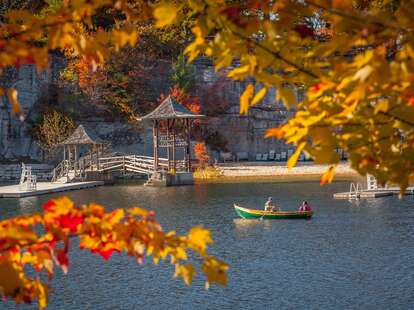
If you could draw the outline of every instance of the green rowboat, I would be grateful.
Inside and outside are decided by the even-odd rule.
[[[241,218],[248,219],[309,219],[313,216],[313,211],[271,211],[257,210],[245,208],[239,206],[234,204],[235,211]]]

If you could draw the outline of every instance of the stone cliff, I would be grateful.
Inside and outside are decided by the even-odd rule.
[[[277,152],[286,151],[287,147],[284,143],[273,139],[264,139],[264,133],[267,128],[277,126],[286,119],[290,112],[285,109],[281,103],[276,101],[276,90],[270,91],[261,103],[251,109],[247,116],[239,116],[239,98],[247,82],[237,82],[224,79],[221,87],[217,89],[221,98],[225,100],[227,104],[225,112],[210,119],[209,124],[210,130],[219,132],[227,141],[227,150],[233,153],[243,152],[248,154],[249,159],[254,159],[257,153],[267,153],[273,149]],[[94,129],[101,138],[111,143],[114,151],[126,153],[142,153],[148,155],[152,154],[152,145],[151,128],[147,127],[143,129],[142,124],[129,124],[124,122],[114,121],[110,122],[99,118],[93,119],[89,118],[77,121]],[[31,160],[42,161],[42,153],[40,149],[28,134],[26,129],[28,125],[26,121],[21,122],[11,114],[7,99],[4,95],[0,100],[0,159]],[[53,58],[49,69],[39,75],[37,75],[34,66],[26,65],[14,70],[3,79],[3,86],[8,87],[15,87],[19,93],[19,98],[26,116],[34,113],[35,103],[42,94],[48,91],[48,86],[54,83],[62,66],[62,60]],[[205,58],[199,58],[194,63],[197,84],[214,85],[219,79],[223,79],[223,75],[215,72],[210,60]],[[168,85],[158,85],[159,89],[168,89]],[[165,79],[161,79],[162,83],[165,83]]]

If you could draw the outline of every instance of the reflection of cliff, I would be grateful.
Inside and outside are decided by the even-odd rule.
[[[261,103],[250,110],[247,116],[239,116],[239,97],[245,88],[246,82],[235,82],[225,78],[225,72],[216,73],[210,60],[206,58],[199,58],[194,63],[198,87],[195,94],[199,96],[203,104],[207,104],[212,115],[216,115],[209,120],[209,129],[213,132],[217,131],[228,141],[227,148],[232,152],[248,152],[251,159],[255,157],[255,153],[266,153],[270,150],[280,151],[287,148],[284,144],[275,140],[263,139],[266,128],[277,126],[286,119],[289,112],[275,99],[275,91],[270,91]],[[145,152],[149,155],[152,149],[151,145],[152,141],[150,129],[142,131],[142,124],[130,124],[101,116],[93,118],[94,105],[89,105],[89,112],[85,109],[79,109],[80,103],[76,99],[73,104],[66,104],[65,110],[75,115],[90,115],[81,119],[75,119],[79,123],[84,123],[96,129],[98,135],[114,145],[114,150],[127,153]],[[19,93],[19,99],[27,118],[36,114],[36,103],[42,95],[48,94],[52,91],[50,84],[56,83],[60,70],[63,66],[63,60],[53,56],[49,69],[37,76],[34,66],[27,65],[11,71],[2,79],[2,86],[7,87],[15,87]],[[10,115],[10,107],[5,96],[0,99],[0,158],[27,158],[38,159],[42,158],[40,149],[27,133],[28,121],[21,122],[15,117]],[[171,67],[167,63],[163,62],[158,64],[164,71],[156,76],[136,76],[137,88],[142,89],[136,99],[136,104],[143,104],[144,98],[158,95],[169,88],[168,73]],[[158,98],[154,97],[154,104]]]

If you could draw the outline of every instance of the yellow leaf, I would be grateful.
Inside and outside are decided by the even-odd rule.
[[[368,50],[363,53],[357,55],[354,60],[354,65],[359,68],[367,64],[373,58],[374,54],[373,50]]]
[[[387,112],[389,108],[389,104],[388,100],[381,100],[377,102],[374,109],[374,113],[376,114],[380,112]]]
[[[125,214],[124,210],[122,209],[116,209],[108,216],[110,216],[109,221],[112,224],[118,223],[124,218]]]
[[[267,88],[265,87],[264,87],[256,93],[251,103],[251,107],[252,106],[256,104],[265,96],[267,92]]]
[[[6,296],[11,296],[17,291],[18,291],[24,287],[24,284],[22,280],[23,274],[23,270],[12,263],[7,261],[0,262],[0,291]]]
[[[182,277],[184,281],[187,285],[191,285],[192,281],[192,278],[196,275],[196,271],[194,267],[190,264],[181,265],[177,264],[176,263],[176,268],[174,276],[177,277]]]
[[[236,79],[241,79],[245,77],[250,71],[250,65],[245,65],[236,68],[230,71],[227,75],[229,78]]]
[[[214,243],[213,242],[210,236],[210,232],[207,230],[201,227],[193,227],[188,234],[188,238],[191,243],[197,248],[201,250],[202,252],[206,250],[208,244]]]
[[[208,257],[204,262],[202,266],[202,270],[205,274],[207,278],[206,287],[208,289],[210,285],[210,284],[215,283],[225,286],[227,285],[227,275],[226,271],[228,270],[228,265],[225,263],[219,260],[212,257]]]
[[[289,169],[295,166],[298,159],[302,151],[306,144],[306,142],[301,142],[297,147],[294,153],[292,154],[287,163],[287,165]]]
[[[327,183],[331,183],[333,179],[335,171],[336,166],[330,166],[327,171],[325,171],[321,178],[320,183],[322,185],[326,184]]]
[[[373,71],[373,67],[369,65],[367,65],[357,71],[355,74],[353,79],[355,80],[359,80],[362,82],[366,80],[372,72]]]
[[[248,111],[250,106],[250,103],[252,99],[254,91],[254,86],[251,84],[249,84],[246,88],[242,95],[240,97],[240,114],[247,114]]]
[[[154,16],[156,19],[156,27],[163,27],[172,24],[175,20],[177,16],[177,10],[176,6],[171,4],[164,3],[160,5],[159,5],[155,8],[153,12]]]
[[[288,88],[284,87],[280,87],[277,91],[277,99],[283,101],[286,107],[289,107],[295,104],[296,102],[296,97],[292,90]]]
[[[16,89],[12,88],[7,91],[8,98],[12,106],[12,113],[15,114],[20,113],[21,111],[21,106],[19,101],[18,100],[18,93]]]

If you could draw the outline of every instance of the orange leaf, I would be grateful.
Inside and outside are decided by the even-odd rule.
[[[320,183],[322,185],[326,184],[327,183],[331,183],[333,179],[335,171],[336,166],[330,166],[327,171],[325,171],[321,178]]]
[[[282,129],[280,128],[270,128],[266,130],[265,138],[269,138],[274,137],[278,139],[280,139],[282,138],[284,133]]]
[[[254,86],[251,84],[249,84],[246,88],[242,95],[240,97],[240,114],[247,114],[248,111],[250,106],[250,103],[253,97],[254,91]]]
[[[7,93],[8,97],[9,100],[12,106],[12,113],[15,114],[22,112],[21,111],[21,106],[18,100],[18,93],[16,89],[10,88]]]

